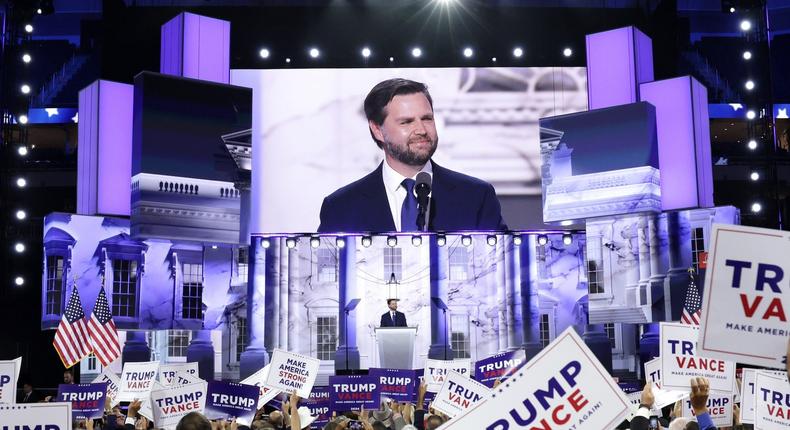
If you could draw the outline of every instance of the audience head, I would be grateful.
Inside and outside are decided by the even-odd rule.
[[[670,424],[668,429],[671,430],[686,430],[687,424],[692,421],[692,420],[686,417],[676,417]]]
[[[282,412],[275,410],[276,411],[272,411],[269,415],[269,422],[275,426],[276,427],[281,427],[283,424],[283,416]]]
[[[66,369],[63,374],[63,383],[66,384],[70,384],[74,383],[74,377],[73,373],[71,369]]]
[[[212,430],[211,423],[202,414],[195,412],[191,412],[183,417],[176,426],[176,430]]]
[[[270,422],[262,420],[256,420],[251,423],[251,429],[254,430],[274,430],[275,428]]]
[[[426,430],[434,430],[441,426],[444,422],[444,421],[440,416],[436,415],[430,415],[426,421],[426,427],[425,425]]]
[[[32,392],[33,388],[32,384],[28,382],[25,382],[22,389],[24,394],[28,394]]]

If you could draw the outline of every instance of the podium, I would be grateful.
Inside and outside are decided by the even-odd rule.
[[[374,329],[378,346],[379,360],[379,368],[404,369],[413,369],[414,349],[417,327],[378,327]]]

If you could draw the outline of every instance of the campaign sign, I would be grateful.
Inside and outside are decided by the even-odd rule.
[[[731,393],[719,393],[711,392],[708,398],[707,405],[709,414],[714,424],[719,428],[728,427],[732,427],[733,423],[733,401]],[[685,399],[682,403],[682,416],[687,417],[695,417],[691,405],[690,399]]]
[[[790,232],[732,225],[714,225],[711,237],[711,248],[708,260],[709,268],[706,273],[699,336],[699,354],[708,357],[767,367],[783,368],[790,329],[787,313],[790,309]]]
[[[49,403],[39,403],[12,405],[0,405],[0,428],[11,430],[24,429],[37,430],[70,430],[72,423],[71,403],[61,402],[53,402]]]
[[[311,425],[311,429],[322,429],[330,420],[331,416],[329,387],[314,387],[309,396],[310,397],[301,401],[300,406],[306,406],[310,411],[310,415],[316,417],[316,418]]]
[[[154,419],[153,408],[150,392],[147,398],[141,399],[141,407],[139,411],[139,414],[147,418],[151,421],[155,420]],[[152,387],[152,391],[160,391],[168,388],[156,381],[154,381]]]
[[[171,386],[180,386],[200,382],[204,382],[204,379],[199,378],[198,374],[193,374],[187,371],[180,371],[175,377]],[[162,384],[163,388],[165,386]]]
[[[630,402],[573,328],[569,328],[520,369],[505,383],[492,390],[490,394],[445,424],[440,429],[466,430],[471,429],[502,430],[539,428],[550,429],[598,430],[615,428],[631,410]]]
[[[339,412],[354,410],[359,410],[363,407],[368,410],[379,410],[380,402],[379,379],[368,375],[345,375],[343,376],[329,376],[329,385],[330,407],[333,411]]]
[[[757,371],[781,378],[786,378],[786,372],[769,370],[761,370],[749,368],[743,368],[742,371],[740,398],[741,398],[740,417],[742,423],[747,424],[754,424],[755,387],[755,379]]]
[[[653,382],[652,390],[655,400],[655,407],[662,408],[668,405],[672,405],[678,401],[688,397],[690,393],[688,391],[670,390],[663,390],[661,382],[661,362],[660,358],[655,358],[644,364],[646,382]]]
[[[208,419],[227,419],[244,417],[245,421],[252,420],[257,410],[257,405],[259,394],[259,389],[257,386],[221,381],[209,381],[208,385],[205,409],[205,414]]]
[[[526,355],[523,349],[502,353],[480,360],[475,363],[475,371],[474,378],[486,386],[492,388],[497,379],[503,380],[526,362]]]
[[[144,399],[148,397],[153,387],[153,383],[156,379],[159,366],[158,360],[152,362],[129,362],[125,363],[120,378],[120,390],[116,399],[117,402],[130,402],[136,399]]]
[[[270,365],[266,365],[266,366],[243,380],[239,382],[243,384],[258,386],[259,390],[259,396],[257,406],[257,408],[261,408],[267,403],[278,395],[280,391],[272,388],[265,385],[269,373]]]
[[[690,378],[695,377],[704,377],[709,380],[710,390],[731,393],[735,377],[735,363],[720,359],[697,356],[697,340],[699,327],[685,324],[662,322],[660,326],[660,355],[662,367],[661,371],[662,389],[690,392]]]
[[[166,387],[160,390],[151,391],[151,400],[154,418],[157,428],[162,428],[166,430],[174,430],[180,419],[184,416],[191,412],[203,413],[206,401],[206,392],[207,386],[206,381],[177,387]]]
[[[158,379],[161,384],[165,386],[173,386],[177,381],[176,376],[181,372],[185,372],[198,378],[198,362],[191,362],[189,363],[161,364],[159,368],[159,375]]]
[[[289,393],[295,391],[301,398],[307,398],[317,377],[320,363],[318,359],[278,349],[275,349],[270,364],[270,370],[267,376],[266,385],[272,388]]]
[[[110,400],[110,404],[114,406],[116,404],[115,399],[119,391],[120,382],[118,376],[111,371],[105,367],[101,374],[98,375],[91,383],[107,383],[107,396]]]
[[[629,400],[631,404],[632,412],[625,418],[629,421],[631,421],[638,410],[641,402],[642,391],[636,391],[634,392],[626,393],[626,395]],[[650,411],[650,415],[656,415],[661,416],[662,414],[660,409],[654,404]]]
[[[455,371],[466,377],[470,377],[471,360],[467,359],[447,360],[426,359],[424,373],[423,377],[426,383],[428,392],[436,393],[440,389],[446,378],[447,373],[451,370]]]
[[[476,403],[489,396],[491,391],[486,385],[471,379],[456,372],[450,371],[447,376],[444,383],[437,393],[432,404],[434,409],[445,414],[451,418],[468,409]]]
[[[415,370],[397,369],[390,369],[370,368],[368,375],[377,378],[381,396],[400,402],[410,402],[414,399],[413,395],[417,379]]]
[[[69,402],[72,406],[72,414],[74,420],[80,420],[102,418],[104,409],[107,392],[107,383],[93,383],[89,384],[59,384],[57,399],[61,402]]]
[[[786,429],[790,428],[790,383],[788,383],[787,375],[781,376],[760,371],[755,374],[755,385],[754,426],[755,430],[771,430]]]
[[[16,389],[18,380],[18,376],[21,369],[21,357],[17,358],[18,359],[4,361],[0,361],[0,404],[16,404]]]

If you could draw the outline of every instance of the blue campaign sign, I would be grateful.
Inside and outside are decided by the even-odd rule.
[[[389,369],[371,368],[369,371],[369,376],[376,378],[379,384],[381,396],[400,402],[412,402],[415,388],[417,380],[416,372],[414,370],[398,369]]]
[[[379,408],[380,400],[379,384],[378,379],[369,375],[347,375],[343,376],[333,376],[329,378],[330,401],[332,410],[339,413],[343,411],[359,410],[363,407],[368,410],[375,410]]]
[[[103,415],[108,383],[91,383],[89,384],[60,384],[57,399],[61,402],[71,403],[73,419],[78,420],[92,419],[101,418]]]
[[[258,386],[235,383],[219,381],[210,381],[208,385],[206,400],[205,413],[208,418],[212,419],[243,418],[251,420],[257,410],[257,403],[260,392]]]

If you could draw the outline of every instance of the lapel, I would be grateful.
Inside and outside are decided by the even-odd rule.
[[[367,176],[363,182],[361,193],[364,198],[367,202],[367,216],[374,220],[381,220],[375,224],[383,226],[381,232],[392,232],[396,230],[382,176],[383,161],[377,169]]]
[[[445,208],[455,188],[455,184],[449,180],[448,171],[431,160],[433,170],[432,183],[432,191],[430,205],[430,211],[429,230],[435,231],[435,220],[446,215],[442,213],[442,204]]]

